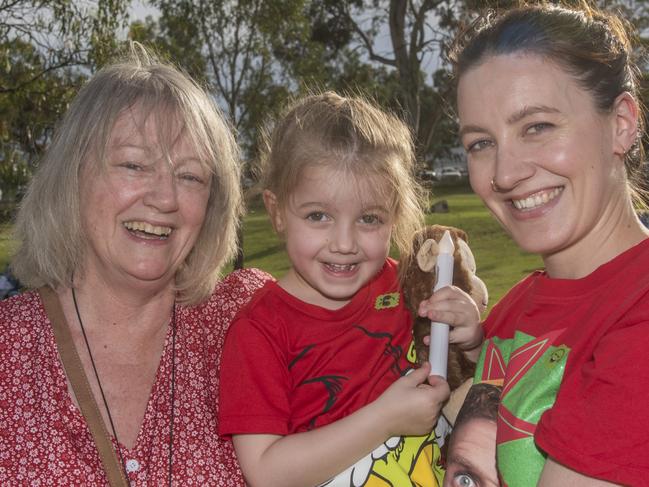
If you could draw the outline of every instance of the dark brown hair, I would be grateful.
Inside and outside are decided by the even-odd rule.
[[[498,409],[501,393],[501,388],[492,384],[486,383],[479,383],[471,386],[454,424],[454,429],[457,429],[461,425],[473,419],[482,419],[494,422],[497,422]]]
[[[502,12],[486,11],[456,37],[449,55],[457,81],[468,70],[492,56],[525,53],[539,55],[553,62],[575,78],[582,87],[591,94],[598,109],[604,112],[609,112],[618,96],[624,92],[631,93],[640,107],[639,90],[639,70],[632,58],[630,26],[616,15],[603,12],[583,2],[580,7],[564,7],[547,4],[527,5]],[[641,136],[644,130],[644,120],[641,114],[636,142],[626,155],[625,164],[632,193],[638,200],[643,193],[642,174],[644,155],[641,143]]]

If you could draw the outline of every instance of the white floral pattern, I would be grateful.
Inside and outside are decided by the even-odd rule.
[[[69,396],[63,369],[58,356],[50,324],[37,293],[29,292],[0,302],[0,486],[106,486],[107,482],[93,440],[82,415]],[[233,272],[219,284],[208,301],[194,308],[177,307],[175,414],[173,454],[173,486],[243,486],[244,482],[230,442],[219,438],[217,432],[219,373],[222,347],[227,329],[234,314],[270,276],[256,269]],[[139,435],[132,451],[120,446],[125,461],[129,461],[129,479],[132,487],[150,487],[166,485],[168,468],[168,441],[170,416],[169,385],[171,366],[171,338],[169,333]]]

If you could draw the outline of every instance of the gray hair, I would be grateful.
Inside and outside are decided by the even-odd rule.
[[[190,139],[201,159],[211,174],[211,189],[204,223],[194,246],[175,275],[175,282],[179,303],[195,304],[208,297],[212,291],[223,267],[236,252],[236,237],[239,220],[243,210],[240,185],[239,152],[231,130],[211,97],[189,77],[171,65],[160,61],[139,44],[131,42],[129,53],[121,60],[102,69],[80,90],[63,119],[31,182],[17,215],[15,234],[20,244],[12,263],[13,270],[22,282],[31,287],[48,285],[54,288],[71,285],[74,272],[80,272],[87,243],[81,223],[79,175],[84,164],[102,164],[112,130],[120,114],[136,105],[148,116],[155,116],[162,136],[174,124],[178,124]],[[167,156],[169,150],[164,137],[159,137]]]

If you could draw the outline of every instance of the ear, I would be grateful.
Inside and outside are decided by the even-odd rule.
[[[461,264],[471,275],[475,274],[476,270],[476,265],[474,256],[470,248],[464,239],[458,238],[456,242],[459,252],[461,259]]]
[[[471,276],[471,290],[470,295],[475,302],[481,314],[487,309],[488,305],[488,291],[485,283],[475,274]]]
[[[425,272],[431,272],[435,267],[436,262],[439,251],[437,242],[433,239],[427,239],[421,246],[416,256],[417,262],[420,269]]]
[[[639,110],[638,105],[634,97],[629,92],[622,92],[615,100],[613,106],[614,123],[613,146],[614,154],[620,156],[623,160],[626,153],[633,145],[636,142],[638,133],[638,124]]]
[[[269,190],[264,190],[262,196],[263,194],[263,199],[267,212],[270,216],[271,222],[276,233],[281,234],[284,230],[284,224],[281,210],[276,197],[274,193]]]

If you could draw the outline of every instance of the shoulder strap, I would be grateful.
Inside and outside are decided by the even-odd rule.
[[[45,286],[38,289],[47,315],[52,325],[58,351],[66,373],[82,413],[87,423],[100,456],[101,461],[111,487],[125,487],[129,485],[126,479],[123,467],[116,454],[95,400],[75,346],[67,323],[57,295],[51,288]]]

